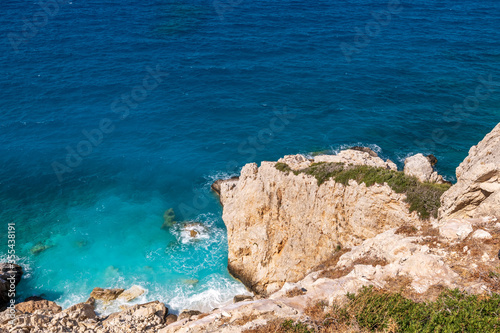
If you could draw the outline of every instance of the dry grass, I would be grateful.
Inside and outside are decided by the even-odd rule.
[[[292,289],[287,291],[286,293],[286,297],[290,298],[303,295],[306,293],[303,289],[296,287]]]
[[[242,326],[246,324],[247,323],[259,318],[259,316],[254,314],[250,315],[246,315],[231,322],[231,325],[240,326]]]
[[[350,267],[344,267],[337,269],[333,267],[323,271],[319,274],[318,278],[322,278],[337,279],[344,276],[348,275],[354,268],[353,266],[348,266]]]
[[[316,267],[313,271],[316,271],[325,269],[336,266],[341,256],[351,250],[350,248],[338,248],[329,259],[325,260],[322,264]]]
[[[401,234],[405,236],[413,236],[417,234],[418,233],[418,229],[414,226],[410,225],[402,225],[404,226],[400,226],[395,232],[395,234]]]
[[[353,265],[370,265],[374,267],[378,265],[383,266],[385,266],[389,264],[386,259],[377,257],[378,256],[368,256],[357,259],[353,263]]]
[[[389,263],[385,259],[371,256],[360,258],[354,261],[352,265],[345,267],[337,268],[336,269],[334,265],[328,269],[323,271],[319,274],[319,278],[323,278],[336,279],[347,275],[353,270],[355,265],[370,265],[374,267],[378,265],[383,266],[387,265]],[[337,261],[338,263],[338,258]]]

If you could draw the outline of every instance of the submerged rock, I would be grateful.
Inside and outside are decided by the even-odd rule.
[[[163,216],[164,220],[164,222],[161,228],[163,229],[167,229],[171,227],[176,223],[175,218],[175,214],[173,208],[171,208],[166,211],[165,212]]]
[[[378,157],[378,154],[376,152],[369,148],[367,147],[355,146],[350,148],[351,150],[355,150],[367,153],[371,156],[374,157]]]
[[[30,249],[30,252],[35,255],[39,254],[44,251],[52,247],[53,247],[53,245],[45,244],[41,242],[38,243]]]
[[[197,279],[183,279],[182,282],[188,285],[190,285],[194,286],[198,284],[199,282],[199,280]]]

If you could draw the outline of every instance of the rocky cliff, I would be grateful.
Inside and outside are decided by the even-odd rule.
[[[260,167],[253,163],[243,167],[239,178],[221,182],[216,185],[223,207],[223,219],[227,227],[229,246],[229,260],[228,265],[230,272],[255,292],[263,294],[271,293],[281,288],[285,282],[295,282],[303,278],[307,273],[328,261],[339,247],[350,247],[391,228],[406,224],[418,225],[420,221],[416,213],[410,213],[404,194],[397,193],[386,184],[376,184],[371,186],[351,180],[345,185],[329,179],[320,185],[314,176],[303,173],[284,172],[278,169],[276,162],[262,162]],[[310,160],[301,155],[287,156],[278,162],[289,166],[291,170],[300,170],[308,167],[315,163],[339,163],[355,165],[363,165],[391,170],[397,169],[395,164],[363,151],[353,150],[346,150],[337,155],[322,155]]]
[[[500,123],[477,145],[470,149],[468,157],[462,162],[456,170],[457,182],[452,188],[443,195],[442,200],[442,206],[440,210],[440,217],[442,218],[496,216],[500,216]]]
[[[500,243],[499,202],[500,124],[480,143],[471,149],[469,156],[457,169],[457,183],[441,197],[440,218],[423,219],[418,210],[411,211],[421,192],[401,192],[397,182],[409,184],[418,190],[440,188],[443,180],[432,167],[436,160],[419,154],[407,159],[404,174],[396,171],[394,163],[380,159],[376,154],[364,148],[347,150],[335,155],[324,155],[309,159],[301,155],[287,156],[277,162],[263,162],[260,167],[250,163],[243,168],[240,177],[218,181],[213,186],[224,207],[223,218],[228,228],[229,250],[229,270],[260,295],[236,297],[234,303],[203,314],[196,311],[184,311],[177,316],[170,314],[164,304],[157,302],[125,306],[122,311],[101,317],[94,312],[95,301],[111,301],[124,295],[128,299],[143,292],[140,288],[120,289],[95,289],[88,301],[63,310],[56,303],[37,298],[31,298],[15,306],[15,322],[11,321],[11,311],[0,312],[0,332],[97,332],[101,333],[130,332],[191,333],[213,332],[228,333],[276,331],[263,326],[290,319],[314,328],[325,321],[314,321],[311,306],[323,300],[323,311],[335,311],[346,302],[348,293],[357,293],[362,286],[373,286],[385,292],[395,291],[415,301],[433,300],[446,288],[457,288],[466,293],[483,294],[485,300],[500,292]],[[489,310],[496,319],[496,306]],[[408,199],[410,195],[418,197],[410,204]]]

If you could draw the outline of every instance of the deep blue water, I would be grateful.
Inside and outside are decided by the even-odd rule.
[[[469,149],[498,123],[500,112],[500,2],[493,0],[400,1],[363,0],[275,1],[115,1],[44,1],[46,13],[36,1],[7,0],[2,3],[0,57],[1,78],[0,121],[0,218],[5,227],[0,233],[0,254],[7,252],[7,223],[16,222],[17,253],[28,274],[19,286],[19,299],[39,294],[66,305],[85,299],[94,287],[127,287],[137,283],[149,291],[139,301],[161,299],[176,311],[185,307],[208,309],[245,290],[226,272],[227,242],[218,201],[209,191],[210,182],[219,177],[235,174],[244,163],[278,159],[282,155],[338,149],[349,145],[369,145],[400,164],[408,154],[420,152],[437,155],[439,171],[453,181],[454,171]],[[172,206],[179,221],[198,221],[206,226],[193,241],[180,223],[169,230],[162,230],[163,213]],[[35,255],[32,250],[37,244],[48,248]],[[84,131],[93,135],[94,145],[88,142]],[[186,280],[199,279],[194,286]],[[96,134],[100,126],[106,133]],[[77,150],[84,157],[74,157]]]

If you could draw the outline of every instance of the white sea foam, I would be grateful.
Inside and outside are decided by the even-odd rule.
[[[217,307],[223,306],[232,302],[232,298],[238,294],[250,294],[241,283],[238,282],[229,278],[223,277],[218,274],[214,274],[208,277],[207,276],[207,281],[203,283],[204,287],[200,290],[191,291],[182,286],[178,286],[170,293],[171,297],[165,301],[173,313],[182,311],[184,309],[190,309],[207,312]]]

